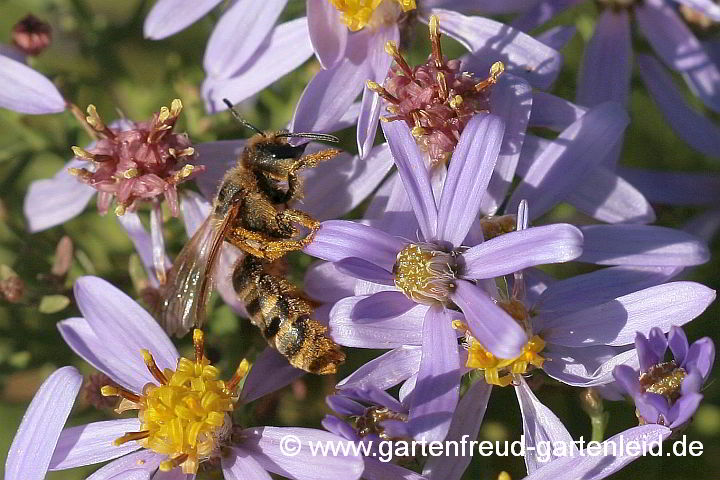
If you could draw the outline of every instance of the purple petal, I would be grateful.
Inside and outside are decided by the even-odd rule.
[[[24,200],[24,213],[29,225],[30,232],[34,233],[63,223],[80,214],[85,208],[89,201],[96,192],[93,188],[80,182],[73,176],[68,173],[67,169],[87,166],[87,162],[77,159],[73,159],[67,164],[53,177],[49,179],[37,180],[31,183]]]
[[[452,455],[432,456],[428,459],[423,469],[423,476],[427,478],[441,478],[445,480],[459,480],[469,464],[472,458],[470,450],[465,442],[472,441],[476,439],[485,414],[492,387],[481,380],[472,384],[459,401],[445,441],[456,441],[459,445],[461,456]]]
[[[422,441],[442,441],[448,432],[458,400],[462,368],[458,351],[457,336],[452,326],[452,316],[441,307],[435,306],[428,309],[423,325],[422,355],[416,385],[413,393],[408,424],[408,428],[415,439]]]
[[[546,89],[553,83],[562,65],[562,55],[558,52],[532,37],[509,26],[486,18],[475,16],[469,17],[449,10],[429,9],[424,15],[436,15],[439,20],[439,26],[442,31],[459,42],[474,55],[471,72],[487,72],[494,61],[502,60],[505,64],[506,70],[525,79],[534,87]]]
[[[666,333],[672,325],[682,325],[699,316],[715,298],[715,292],[705,286],[691,282],[673,282],[648,288],[616,299],[606,303],[546,320],[543,329],[542,338],[551,343],[568,346],[611,345],[625,345],[633,342],[637,331],[646,333],[653,327],[659,327]]]
[[[393,173],[375,195],[365,214],[365,218],[373,219],[369,223],[379,229],[388,233],[405,238],[414,239],[419,238],[419,225],[401,178],[398,173]]]
[[[511,232],[497,237],[471,248],[461,255],[465,263],[465,270],[462,274],[463,278],[471,279],[496,277],[516,272],[535,265],[566,262],[578,257],[582,252],[583,237],[581,232],[574,226],[567,224],[556,224],[545,226],[535,227],[520,231]]]
[[[342,154],[335,157],[319,168],[309,171],[304,182],[304,196],[299,208],[316,218],[323,220],[341,217],[356,207],[374,191],[393,166],[393,161],[388,146],[384,144],[372,149],[364,158]]]
[[[407,125],[403,122],[394,121],[392,122],[383,122],[382,127],[400,176],[423,235],[426,240],[435,239],[438,218],[437,210],[428,172],[424,161]]]
[[[333,395],[326,397],[326,404],[336,413],[342,415],[357,415],[355,416],[363,415],[365,411],[365,407],[360,403],[341,394],[342,395]]]
[[[582,478],[584,480],[600,480],[606,478],[626,465],[641,456],[642,452],[638,451],[636,455],[628,455],[629,449],[624,448],[630,442],[647,446],[660,443],[668,437],[672,432],[669,428],[658,425],[645,425],[629,429],[608,439],[601,444],[600,451],[609,453],[605,455],[578,455],[559,458],[553,461],[529,475],[523,480],[566,480]]]
[[[505,129],[499,155],[491,178],[481,202],[481,212],[487,215],[493,215],[504,201],[515,174],[523,144],[533,101],[531,86],[524,80],[511,74],[503,74],[492,90],[490,98],[490,111],[497,113],[505,124]]]
[[[17,112],[31,114],[47,114],[65,111],[65,101],[60,93],[51,81],[25,64],[0,54],[0,107],[9,109]]]
[[[609,169],[602,166],[596,166],[586,175],[593,180],[582,182],[566,196],[566,201],[582,211],[603,222],[612,223],[650,223],[655,221],[655,214],[649,202],[637,188],[633,182],[629,182]]]
[[[228,169],[236,165],[237,159],[245,146],[246,140],[224,140],[213,142],[208,142],[195,145],[198,163],[205,165],[205,171],[194,179],[200,191],[207,199],[211,199],[216,195],[220,183],[224,175]]]
[[[305,374],[303,370],[294,367],[289,364],[287,358],[283,356],[274,349],[268,347],[257,356],[253,365],[243,385],[241,397],[243,403],[248,403],[284,387]]]
[[[348,38],[348,29],[342,21],[342,14],[328,2],[324,0],[307,0],[307,14],[310,37],[316,56],[321,65],[325,69],[332,68],[343,58]]]
[[[386,270],[390,271],[395,262],[397,254],[405,247],[405,243],[398,237],[394,237],[374,228],[355,222],[339,220],[323,222],[321,227],[314,236],[312,243],[303,250],[306,254],[330,261],[338,261],[345,258],[352,257],[362,258]]]
[[[543,466],[543,464],[565,456],[571,456],[577,453],[573,438],[562,423],[553,412],[539,401],[522,376],[516,377],[518,383],[515,387],[523,421],[523,432],[525,444],[525,462],[528,474],[531,474]],[[566,450],[563,455],[558,456],[548,452],[543,452],[543,445],[553,445],[553,450],[556,445],[564,444]]]
[[[137,213],[133,212],[129,212],[121,216],[116,216],[117,220],[126,232],[130,238],[145,268],[151,283],[152,287],[158,287],[158,274],[155,265],[155,254],[156,254],[151,236],[145,229]],[[171,265],[170,259],[159,246],[157,253],[164,263],[167,270]]]
[[[393,274],[383,269],[372,263],[356,257],[349,257],[334,263],[336,269],[340,272],[365,281],[392,286],[394,285],[394,278]]]
[[[720,6],[712,0],[675,0],[676,2],[681,4],[686,5],[692,9],[700,12],[716,21],[720,21]]]
[[[720,204],[720,177],[706,173],[672,172],[642,169],[621,168],[617,171],[642,193],[650,202],[671,205],[696,206],[712,206]]]
[[[580,104],[590,107],[612,100],[627,106],[630,88],[631,64],[631,44],[630,21],[627,10],[606,9],[599,18],[595,28],[595,33],[587,45],[579,75],[576,100]]]
[[[632,396],[640,395],[642,392],[642,387],[640,386],[638,377],[639,375],[637,370],[627,365],[619,365],[613,370],[613,375],[622,388],[628,394]]]
[[[411,346],[405,345],[396,348],[364,364],[353,373],[338,383],[336,387],[353,387],[362,388],[372,386],[384,390],[392,387],[405,380],[418,371],[421,357],[422,350],[421,346]]]
[[[715,356],[715,349],[713,341],[709,337],[704,337],[694,342],[691,345],[684,363],[698,369],[704,380],[707,380],[713,365]]]
[[[144,34],[145,38],[157,40],[165,38],[174,34],[184,29],[205,15],[218,4],[222,1],[220,0],[158,0],[149,13],[144,23]]]
[[[254,56],[259,47],[266,39],[286,5],[288,0],[267,0],[260,2],[249,0],[238,0],[230,8],[225,11],[213,30],[206,47],[203,65],[208,75],[220,79],[230,78],[235,72],[243,68]]]
[[[666,336],[664,331],[661,328],[655,327],[649,331],[648,340],[648,344],[651,350],[655,357],[659,360],[663,359],[667,350],[668,345]]]
[[[584,238],[583,252],[577,261],[607,265],[677,266],[695,265],[705,263],[709,257],[708,248],[703,242],[689,234],[679,230],[656,226],[634,225],[592,225],[581,227]]]
[[[153,480],[155,480],[156,476],[153,476],[151,472],[147,470],[143,469],[130,469],[126,471],[112,476],[107,480],[150,480],[152,476]]]
[[[637,381],[637,375],[634,370],[638,368],[638,355],[635,349],[621,349],[603,346],[594,346],[583,348],[577,348],[561,347],[552,343],[542,354],[545,359],[543,369],[548,376],[568,385],[582,387],[596,387],[611,384],[614,380],[614,373],[618,366],[626,367],[633,371],[635,381]]]
[[[671,408],[669,415],[673,420],[669,428],[677,428],[688,422],[697,410],[698,407],[703,398],[703,395],[699,393],[689,393],[681,396]]]
[[[569,312],[606,302],[620,296],[641,290],[645,288],[663,283],[679,273],[681,269],[677,267],[652,267],[618,266],[598,270],[590,273],[574,276],[551,284],[541,295],[532,307],[534,312]]]
[[[8,452],[5,467],[5,480],[40,480],[44,479],[59,437],[72,408],[83,381],[82,375],[73,367],[64,367],[57,370],[46,379],[35,394],[23,418]]]
[[[373,92],[365,85],[362,98],[361,110],[357,122],[357,141],[359,156],[364,159],[374,142],[383,102],[377,94]],[[385,53],[384,47],[388,41],[399,43],[400,32],[396,22],[387,27],[378,29],[370,40],[371,46],[368,53],[372,74],[371,80],[383,85],[387,75],[393,58]]]
[[[335,263],[318,261],[310,265],[304,277],[304,289],[305,293],[315,300],[333,303],[343,298],[353,295],[356,283],[356,279],[337,270]]]
[[[488,297],[483,290],[471,283],[463,280],[457,280],[455,291],[451,298],[464,313],[469,327],[473,335],[483,346],[497,357],[508,359],[514,358],[520,354],[528,339],[525,332],[514,319]]]
[[[554,131],[561,131],[568,127],[587,113],[588,109],[556,96],[542,91],[533,91],[532,108],[529,123],[531,126],[544,127]]]
[[[222,100],[227,97],[234,105],[252,96],[304,63],[312,54],[312,48],[308,39],[307,20],[303,17],[279,25],[266,37],[254,54],[251,63],[246,65],[240,70],[227,79],[221,79],[210,76],[205,79],[202,86],[202,95],[205,100],[207,110],[212,113],[228,109]]]
[[[86,276],[78,278],[74,287],[74,293],[80,310],[98,338],[106,345],[112,345],[117,355],[126,359],[125,363],[136,367],[137,371],[146,368],[141,354],[141,349],[148,349],[153,355],[160,369],[168,368],[175,369],[179,355],[171,341],[156,321],[143,309],[127,295],[109,283],[97,277]]]
[[[225,480],[272,480],[270,475],[267,472],[253,457],[253,456],[243,449],[229,447],[229,455],[226,455],[221,458],[221,464]]]
[[[668,344],[676,361],[679,366],[684,366],[686,358],[689,348],[689,344],[686,336],[681,327],[673,326],[670,330],[668,337]]]
[[[129,432],[136,432],[140,430],[141,422],[136,418],[129,418],[91,423],[63,430],[60,436],[49,466],[49,470],[62,470],[104,462],[130,453],[140,448],[136,441],[128,442],[120,446],[113,445],[113,441]]]
[[[237,446],[247,452],[266,470],[279,475],[299,480],[336,480],[340,478],[351,480],[356,480],[361,476],[363,469],[363,462],[361,457],[341,453],[315,456],[311,454],[310,444],[348,442],[340,437],[324,431],[305,428],[294,428],[263,427],[243,430],[241,434],[243,439]],[[281,447],[283,438],[294,437],[299,441],[284,444],[300,448],[295,456],[286,455]]]
[[[652,57],[644,55],[638,55],[637,62],[640,73],[654,101],[673,130],[679,137],[694,149],[708,156],[718,158],[720,150],[720,130],[708,119],[690,108],[670,77],[657,60]]]
[[[181,209],[183,221],[187,236],[190,237],[198,230],[209,215],[212,207],[209,201],[200,195],[192,191],[185,191],[181,196]]]
[[[512,23],[513,27],[523,31],[529,31],[546,23],[565,10],[581,2],[583,0],[541,0],[534,3],[530,9],[522,15],[515,19]]]
[[[365,85],[365,81],[372,76],[371,66],[368,57],[369,40],[372,34],[366,29],[349,36],[344,58],[332,68],[318,72],[306,87],[297,105],[290,129],[292,131],[320,132],[327,131],[327,126],[335,123],[349,109]]]
[[[360,437],[352,427],[342,419],[332,415],[326,415],[321,421],[321,426],[328,431],[345,439],[355,441],[359,441]]]
[[[355,306],[369,296],[356,296],[342,299],[335,304],[330,313],[330,335],[338,344],[362,348],[393,348],[404,345],[420,345],[422,340],[421,324],[428,307],[423,305],[418,305],[397,316],[359,322],[354,313]]]
[[[477,217],[481,201],[489,182],[499,154],[504,131],[504,123],[499,117],[487,114],[476,114],[466,126],[452,155],[448,172],[439,202],[437,217],[437,237],[458,247],[465,238],[473,221]]]
[[[577,30],[575,26],[555,26],[541,33],[536,36],[537,39],[551,48],[558,51],[562,50],[574,36]]]
[[[566,197],[585,176],[590,169],[600,164],[607,156],[620,139],[629,119],[625,110],[616,103],[608,102],[594,108],[565,130],[537,155],[523,179],[512,194],[507,207],[510,211],[515,210],[522,199],[526,199],[531,207],[532,219],[540,216]]]
[[[351,319],[356,322],[361,323],[373,323],[378,320],[389,319],[401,316],[418,305],[399,291],[382,291],[373,294],[368,297],[361,300],[353,307],[351,314]]]
[[[137,362],[127,363],[124,358],[119,358],[112,349],[107,348],[107,344],[103,343],[97,336],[84,318],[70,318],[58,323],[57,326],[63,339],[74,352],[95,368],[109,376],[116,382],[126,388],[138,391],[147,383],[154,380],[144,365],[138,365]]]
[[[129,470],[143,470],[151,473],[157,470],[161,462],[167,459],[167,456],[159,454],[146,449],[126,455],[104,466],[88,477],[86,480],[111,480],[117,475],[121,475]]]

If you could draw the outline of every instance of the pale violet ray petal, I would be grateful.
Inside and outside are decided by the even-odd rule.
[[[618,365],[627,365],[634,369],[639,369],[638,352],[633,348],[619,352],[609,357],[604,356],[594,359],[590,358],[589,364],[595,364],[599,359],[602,363],[593,370],[588,370],[585,364],[572,364],[574,358],[562,353],[564,348],[554,345],[549,345],[543,354],[545,361],[543,369],[547,375],[559,381],[572,386],[583,387],[596,387],[609,385],[616,381],[612,373]],[[592,353],[593,347],[587,348],[572,348],[564,350],[571,350],[576,358],[582,358],[586,351]]]
[[[261,44],[253,57],[253,61],[227,79],[220,79],[210,76],[205,79],[202,86],[202,94],[208,112],[213,113],[226,110],[228,106],[222,101],[227,97],[234,105],[252,96],[302,64],[312,55],[312,48],[308,40],[307,19],[303,17],[278,25]]]
[[[167,456],[158,454],[148,449],[141,449],[140,451],[129,454],[111,462],[93,473],[85,480],[112,480],[115,475],[119,475],[133,469],[141,469],[150,472],[155,472],[158,468],[160,463],[165,460]]]
[[[577,450],[572,437],[563,424],[553,412],[539,401],[522,376],[518,375],[515,377],[515,390],[520,408],[523,422],[523,433],[525,444],[525,462],[528,474],[531,474],[548,462],[563,457],[553,455],[553,451],[543,453],[543,444],[550,445],[560,450],[559,444],[565,444],[566,457],[575,454]]]
[[[267,472],[253,457],[250,453],[242,449],[230,447],[227,455],[223,455],[221,459],[221,464],[223,475],[225,480],[273,480]]]
[[[418,346],[403,345],[387,352],[361,366],[357,370],[336,384],[338,388],[347,387],[362,388],[373,386],[383,390],[388,389],[407,379],[419,370],[422,347]]]
[[[426,240],[435,239],[438,221],[438,214],[427,168],[416,143],[404,121],[395,121],[393,122],[383,122],[382,127],[400,176],[411,203],[421,231]]]
[[[510,24],[515,28],[525,32],[528,32],[550,21],[557,15],[583,1],[581,0],[540,0],[531,5],[532,7],[523,14],[518,17]]]
[[[642,225],[619,225],[592,225],[580,227],[584,237],[583,252],[577,261],[607,265],[679,266],[695,265],[705,263],[709,258],[708,246],[698,238],[680,230],[672,229],[666,227]]]
[[[715,298],[715,291],[695,282],[672,282],[651,287],[619,297],[611,301],[556,317],[545,317],[541,337],[549,343],[568,346],[612,345],[617,346],[633,343],[637,332],[648,333],[652,327],[657,327],[666,332],[674,325],[683,325],[700,315]]]
[[[206,46],[203,64],[205,70],[208,75],[218,79],[225,79],[229,78],[251,60],[260,46],[265,40],[285,7],[287,0],[267,0],[259,2],[252,0],[237,0],[232,6],[225,11],[220,19],[216,24]]]
[[[223,0],[158,0],[153,7],[145,20],[143,28],[145,38],[157,40],[168,37],[184,29],[205,15]]]
[[[193,179],[200,191],[209,201],[216,195],[221,181],[227,170],[236,165],[237,159],[241,154],[246,142],[243,138],[240,140],[225,140],[196,144],[195,149],[197,157],[197,162],[205,166],[205,171]]]
[[[306,372],[290,365],[287,358],[283,356],[271,347],[267,347],[257,356],[253,365],[244,383],[240,396],[243,403],[248,403],[253,401],[288,385],[294,380],[303,376]]]
[[[138,418],[128,418],[97,422],[64,429],[61,433],[50,463],[50,470],[62,470],[104,462],[130,453],[142,447],[133,440],[120,446],[115,446],[112,442],[126,433],[140,431],[141,423]]]
[[[52,82],[44,76],[23,63],[6,56],[0,54],[0,108],[6,108],[20,113],[33,114],[48,114],[61,112],[65,110],[65,100]]]
[[[341,60],[345,52],[349,33],[347,27],[342,21],[342,14],[328,2],[324,0],[307,0],[306,7],[310,37],[316,57],[324,69],[332,68]]]
[[[519,202],[525,198],[531,206],[531,218],[539,217],[564,198],[589,169],[599,164],[619,141],[625,128],[629,122],[629,116],[618,103],[608,102],[594,108],[566,129],[537,156],[522,180],[513,193],[508,203],[508,208],[511,212],[516,209]]]
[[[25,413],[7,454],[5,466],[5,480],[43,480],[62,429],[70,413],[83,381],[82,375],[73,367],[62,367],[49,376],[39,388]]]
[[[667,171],[640,169],[623,167],[618,169],[618,173],[626,179],[644,195],[650,202],[668,205],[695,206],[714,206],[720,204],[720,176],[706,173]]]
[[[716,21],[720,21],[720,6],[712,0],[674,0],[675,2],[686,5],[692,9],[700,12]]]
[[[571,25],[572,26],[557,26],[549,29],[536,36],[537,39],[551,48],[558,51],[562,50],[570,41],[574,36],[577,30],[575,26]]]
[[[585,48],[583,59],[579,74],[576,99],[577,103],[588,107],[592,107],[611,100],[626,106],[629,100],[631,68],[631,34],[629,13],[625,10],[606,9],[601,15],[596,24],[593,36]]]
[[[549,128],[548,129],[559,132],[568,127],[582,116],[587,113],[588,109],[561,98],[552,94],[540,91],[533,91],[532,108],[529,123],[530,126]]]
[[[504,122],[498,116],[492,115],[476,114],[466,126],[453,153],[440,198],[437,219],[437,238],[458,247],[464,239],[478,214],[482,198],[485,193],[497,161],[505,128]]]

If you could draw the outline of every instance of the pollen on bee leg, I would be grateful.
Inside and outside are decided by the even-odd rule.
[[[120,437],[114,440],[113,443],[116,446],[120,446],[128,442],[133,441],[145,439],[149,436],[150,432],[146,430],[142,431],[136,432],[131,432],[127,433]]]
[[[141,352],[145,363],[148,369],[153,376],[160,384],[165,385],[168,383],[167,377],[164,374],[158,367],[151,353],[147,349],[142,349]]]

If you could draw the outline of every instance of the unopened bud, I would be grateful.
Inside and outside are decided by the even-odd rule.
[[[38,55],[50,45],[52,41],[52,36],[51,27],[46,23],[29,13],[28,15],[15,24],[12,30],[11,37],[13,45],[18,49],[27,55],[35,56]]]

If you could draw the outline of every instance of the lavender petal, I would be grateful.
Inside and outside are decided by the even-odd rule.
[[[294,367],[289,364],[287,359],[275,350],[269,347],[264,350],[258,355],[244,383],[240,396],[243,403],[248,403],[253,401],[288,385],[293,381],[306,373],[302,370]]]
[[[418,346],[403,345],[387,352],[365,364],[337,384],[337,388],[352,387],[362,388],[372,386],[384,390],[392,387],[405,380],[418,371],[422,352],[422,348]]]
[[[348,38],[348,30],[342,21],[340,12],[328,2],[323,0],[307,0],[307,14],[310,37],[316,57],[324,69],[329,69],[335,66],[343,58]]]
[[[221,458],[221,463],[223,474],[225,480],[273,480],[268,473],[253,457],[251,454],[243,449],[230,447],[229,454]]]
[[[136,441],[128,442],[120,446],[114,446],[112,442],[126,433],[140,431],[140,421],[135,418],[97,422],[64,429],[60,435],[49,465],[50,471],[67,469],[104,462],[130,453],[140,448]]]
[[[170,36],[184,29],[205,15],[222,1],[220,0],[158,0],[151,10],[145,20],[143,28],[145,38],[159,40]]]
[[[61,112],[65,110],[65,100],[52,82],[41,74],[23,63],[6,56],[0,54],[0,107],[9,109],[17,112],[31,114],[48,114]]]

